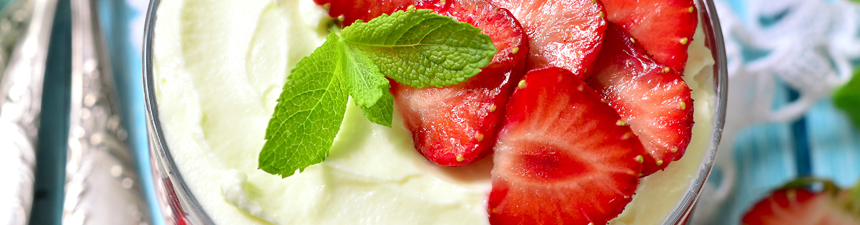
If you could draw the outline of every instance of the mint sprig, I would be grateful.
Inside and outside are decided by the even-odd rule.
[[[342,34],[344,42],[353,47],[362,50],[378,65],[387,65],[379,67],[382,73],[398,82],[414,87],[421,88],[429,86],[440,87],[459,83],[478,73],[488,64],[497,50],[488,36],[480,32],[480,29],[465,23],[458,22],[452,18],[434,14],[429,10],[419,10],[412,13],[396,13],[389,15],[383,15],[367,23],[356,23],[343,30]]]
[[[320,162],[326,158],[328,152],[318,150],[330,148],[342,122],[348,98],[347,89],[348,85],[342,75],[339,61],[342,56],[339,46],[338,35],[333,33],[327,37],[327,41],[309,56],[301,60],[291,72],[289,81],[285,84],[272,117],[269,122],[265,137],[267,140],[260,154],[258,163],[260,168],[267,172],[284,176],[292,175],[296,168],[304,168],[309,162]]]
[[[287,177],[312,165],[322,162],[326,157],[343,120],[348,97],[352,97],[354,102],[371,122],[391,127],[393,115],[393,97],[388,90],[390,86],[387,77],[403,84],[419,88],[433,86],[438,87],[457,84],[475,75],[488,65],[497,50],[488,36],[470,24],[459,22],[449,17],[435,14],[430,10],[416,10],[412,9],[381,16],[366,23],[359,21],[339,32],[335,31],[328,35],[325,42],[310,55],[302,59],[291,72],[279,98],[265,135],[266,142],[258,158],[259,168],[269,173]]]

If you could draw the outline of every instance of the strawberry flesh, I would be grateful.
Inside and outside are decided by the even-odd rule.
[[[509,100],[504,125],[499,134],[495,149],[492,176],[492,189],[488,202],[490,224],[604,224],[622,212],[636,190],[642,165],[639,161],[644,153],[643,147],[628,126],[616,125],[620,118],[614,110],[601,101],[599,94],[568,71],[560,68],[548,68],[529,72]]]
[[[400,84],[391,80],[391,92],[394,96],[396,105],[403,116],[406,127],[412,132],[415,148],[430,161],[443,166],[459,166],[466,165],[483,157],[492,151],[497,131],[504,114],[504,107],[514,85],[511,81],[517,81],[522,76],[526,54],[528,50],[527,37],[521,26],[507,10],[496,7],[483,0],[449,0],[445,1],[419,1],[414,7],[431,9],[442,15],[450,16],[459,21],[468,23],[482,29],[482,33],[488,34],[498,50],[489,65],[478,74],[464,82],[456,85],[442,88],[430,87],[420,89]]]
[[[621,26],[630,33],[641,46],[651,55],[653,59],[668,66],[673,70],[682,74],[688,57],[687,50],[697,26],[697,11],[692,0],[602,0],[608,14],[607,20]]]
[[[320,5],[329,10],[329,15],[334,18],[343,19],[341,23],[343,27],[351,25],[354,21],[359,20],[366,22],[383,14],[389,14],[402,7],[406,7],[413,4],[413,0],[314,0],[316,4]]]
[[[665,66],[649,58],[644,50],[631,40],[631,36],[621,27],[610,23],[605,38],[605,44],[599,56],[593,76],[589,83],[621,116],[625,123],[629,125],[642,142],[650,157],[644,165],[643,175],[648,175],[665,168],[673,161],[679,160],[683,155],[691,139],[693,122],[693,103],[690,89],[679,75],[673,71],[663,69]]]
[[[588,78],[588,72],[599,52],[606,24],[604,7],[599,1],[587,0],[490,0],[494,4],[511,11],[524,27],[529,35],[530,48],[527,66],[528,70],[553,66],[563,68],[571,71],[584,80]]]
[[[849,196],[850,192],[844,191],[839,195],[827,192],[815,192],[804,189],[782,189],[776,191],[766,198],[762,200],[752,207],[742,219],[743,224],[748,225],[856,225],[860,224],[860,215],[851,215],[845,208],[841,208],[838,200],[845,196]]]

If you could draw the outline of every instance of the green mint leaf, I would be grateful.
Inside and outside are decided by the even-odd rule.
[[[860,127],[860,67],[855,68],[852,78],[848,83],[837,89],[832,98],[835,106],[841,109],[851,118],[855,125],[855,126]]]
[[[362,111],[365,117],[369,119],[371,122],[388,127],[391,127],[392,122],[393,118],[393,96],[390,92],[386,91],[384,93],[373,106],[367,107],[361,106]]]
[[[462,82],[480,72],[482,68],[488,65],[497,50],[488,36],[470,24],[458,22],[451,18],[432,13],[428,10],[409,10],[381,16],[367,23],[357,22],[341,31],[333,30],[324,43],[309,56],[302,59],[291,72],[279,98],[266,132],[266,142],[259,156],[259,168],[267,172],[287,177],[312,165],[322,162],[327,156],[342,123],[349,96],[362,109],[363,113],[371,122],[390,127],[393,119],[393,97],[388,90],[390,86],[386,76],[404,84],[419,88],[433,86],[453,85]]]
[[[273,115],[269,123],[265,137],[267,141],[260,154],[258,162],[260,169],[272,174],[278,174],[284,177],[294,174],[297,169],[301,171],[308,166],[322,162],[328,154],[330,148],[343,120],[348,98],[347,85],[343,75],[339,71],[339,63],[343,54],[337,34],[332,33],[327,37],[327,41],[313,52],[309,57],[303,58],[291,72],[280,96]]]
[[[351,47],[345,44],[340,44],[343,54],[341,64],[343,69],[342,73],[346,75],[350,95],[358,106],[363,107],[372,107],[383,94],[388,92],[389,86],[389,82],[379,70],[379,69],[364,52]]]
[[[438,87],[457,84],[479,73],[481,69],[489,64],[493,56],[497,51],[488,35],[481,33],[480,29],[466,23],[456,21],[452,18],[433,13],[429,10],[421,10],[399,11],[390,15],[382,15],[366,23],[362,22],[357,22],[341,31],[342,41],[351,47],[361,50],[376,64],[384,75],[393,79],[400,83],[419,88],[434,86]]]

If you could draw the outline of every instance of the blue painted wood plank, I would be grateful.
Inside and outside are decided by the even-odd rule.
[[[145,15],[146,8],[134,8],[130,2],[149,2],[145,0],[99,0],[99,10],[100,24],[105,35],[111,61],[111,65],[122,109],[123,125],[128,129],[128,141],[137,162],[137,169],[140,173],[142,184],[150,209],[151,215],[155,225],[164,224],[162,215],[158,206],[153,186],[149,159],[142,85],[141,66],[141,46],[136,46],[135,43],[141,43],[141,32],[133,32],[134,23]],[[134,4],[142,7],[147,4]]]
[[[719,215],[725,215],[710,222],[715,225],[738,224],[746,209],[763,197],[774,188],[795,177],[797,173],[796,158],[794,152],[793,134],[791,125],[787,123],[766,123],[751,126],[743,130],[737,135],[733,149],[733,154],[737,167],[736,187],[733,195],[729,197],[719,211]],[[788,88],[778,81],[775,89],[773,107],[778,108],[788,104],[790,97]],[[732,116],[744,116],[734,114]]]
[[[823,99],[816,104],[808,113],[808,123],[810,138],[810,156],[812,163],[812,169],[815,176],[834,179],[837,184],[843,187],[848,187],[854,184],[860,177],[860,132],[840,110],[834,107],[830,99]]]
[[[34,196],[29,223],[33,225],[46,225],[61,224],[63,208],[65,177],[65,167],[69,125],[71,70],[71,21],[70,0],[59,0],[54,19],[47,58],[47,66],[45,72],[40,121],[41,125],[38,134],[38,149],[36,155],[36,165],[34,189]]]

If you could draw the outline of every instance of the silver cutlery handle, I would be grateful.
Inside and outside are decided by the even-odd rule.
[[[0,57],[0,72],[2,76],[0,83],[0,147],[0,179],[12,182],[0,186],[0,223],[9,224],[27,224],[33,200],[33,189],[35,161],[35,151],[41,106],[42,88],[48,48],[56,5],[56,0],[25,0],[11,3],[0,20],[0,30],[14,33],[4,33],[0,42],[3,48]]]
[[[134,166],[133,155],[126,141],[127,133],[122,125],[116,92],[103,36],[98,23],[97,10],[97,2],[93,0],[72,0],[72,75],[69,143],[66,170],[66,177],[63,224],[147,224],[150,219],[144,199],[138,174]]]

